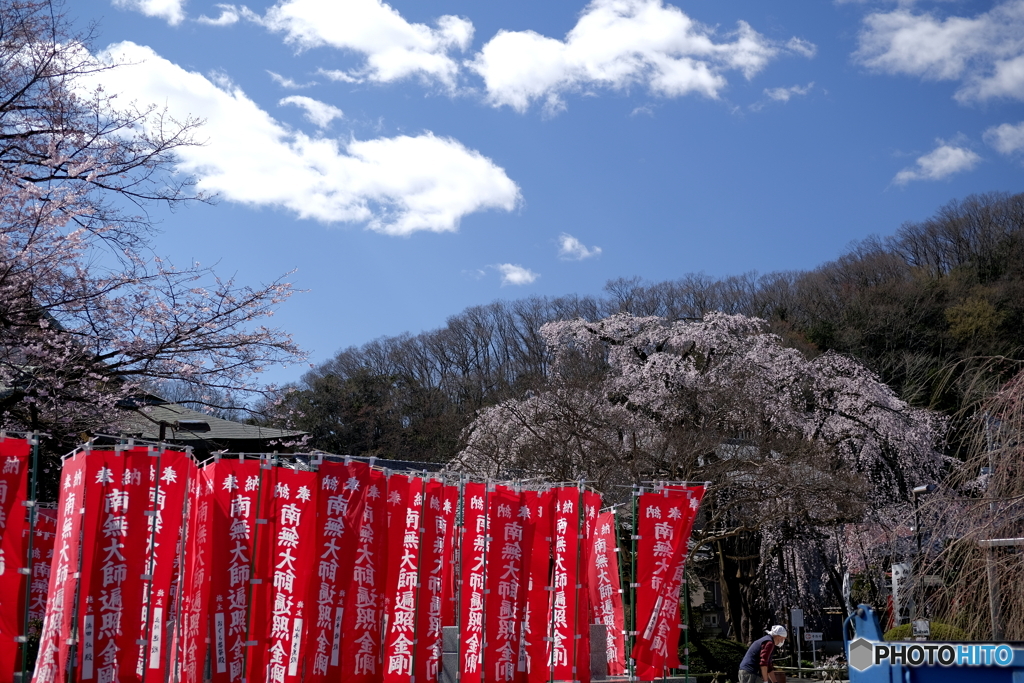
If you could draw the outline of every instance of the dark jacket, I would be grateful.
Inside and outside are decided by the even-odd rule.
[[[744,656],[740,664],[740,669],[755,674],[760,674],[762,665],[767,667],[767,672],[771,672],[775,669],[772,664],[772,658],[775,647],[774,641],[772,635],[766,635],[751,644]]]

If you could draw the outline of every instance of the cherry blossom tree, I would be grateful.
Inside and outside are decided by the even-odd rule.
[[[0,425],[9,428],[41,428],[58,436],[85,430],[116,429],[124,404],[142,389],[157,390],[163,381],[192,386],[195,396],[225,397],[235,403],[260,390],[252,376],[269,364],[297,360],[302,354],[285,332],[260,324],[292,291],[283,278],[255,287],[240,285],[194,263],[180,270],[152,253],[150,207],[208,200],[194,190],[193,180],[173,173],[174,151],[196,142],[197,120],[176,121],[157,108],[122,102],[96,85],[105,70],[118,67],[98,63],[90,51],[90,33],[75,33],[56,0],[9,0],[0,5]]]
[[[775,609],[806,601],[819,592],[827,603],[838,604],[846,552],[842,524],[866,522],[895,508],[906,508],[911,487],[937,476],[944,464],[940,451],[943,423],[931,413],[911,408],[860,364],[837,353],[808,358],[768,332],[764,320],[715,312],[696,322],[619,314],[594,322],[576,320],[550,323],[541,328],[552,361],[545,389],[481,411],[467,431],[458,465],[503,478],[540,475],[556,480],[588,479],[614,497],[638,481],[664,479],[712,482],[698,542],[714,550],[715,573],[727,601],[727,617],[736,636],[748,638]]]

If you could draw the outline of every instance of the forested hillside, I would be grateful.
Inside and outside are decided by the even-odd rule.
[[[544,388],[549,360],[539,329],[546,322],[581,318],[594,321],[615,313],[697,320],[713,310],[764,318],[785,343],[812,357],[830,350],[852,356],[867,366],[911,405],[937,409],[951,416],[970,415],[970,405],[1014,374],[1023,358],[1024,325],[1024,195],[985,194],[950,202],[925,222],[904,224],[890,237],[874,237],[855,244],[835,260],[810,271],[747,273],[719,279],[692,273],[672,281],[649,283],[638,277],[608,282],[603,297],[526,298],[470,308],[450,318],[442,328],[424,333],[381,338],[360,347],[348,348],[302,377],[269,412],[271,421],[309,431],[313,447],[337,453],[387,456],[413,460],[447,461],[459,452],[464,430],[482,408]],[[950,448],[957,449],[956,431]]]

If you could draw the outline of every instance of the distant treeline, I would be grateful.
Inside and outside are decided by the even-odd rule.
[[[595,320],[618,312],[671,318],[698,318],[713,310],[763,317],[786,343],[810,355],[832,350],[856,357],[912,405],[940,410],[959,420],[970,414],[970,406],[1012,375],[1024,358],[1024,194],[989,193],[950,202],[927,221],[905,224],[890,237],[872,237],[853,245],[837,259],[809,271],[750,273],[722,278],[690,273],[677,280],[649,283],[638,277],[609,281],[603,297],[533,297],[472,307],[448,319],[444,327],[433,331],[382,338],[347,349],[305,374],[297,384],[287,388],[270,421],[309,431],[313,447],[337,453],[385,456],[413,460],[448,460],[459,451],[461,434],[480,408],[542,388],[546,380],[546,352],[538,331],[546,321],[577,318]],[[950,448],[958,447],[954,430]]]

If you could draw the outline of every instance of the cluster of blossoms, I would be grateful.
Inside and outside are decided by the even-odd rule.
[[[767,331],[764,320],[712,312],[700,321],[668,321],[662,318],[616,315],[597,322],[577,320],[550,323],[541,328],[551,356],[549,384],[547,390],[482,411],[469,430],[462,461],[478,470],[524,469],[534,449],[565,450],[559,463],[576,469],[561,475],[602,477],[598,469],[636,461],[640,467],[691,459],[695,454],[681,452],[680,448],[701,442],[720,455],[729,444],[804,443],[821,457],[864,475],[872,484],[872,497],[901,499],[918,479],[936,474],[943,461],[938,450],[943,424],[930,412],[911,408],[866,368],[845,356],[829,353],[809,359]]]
[[[713,312],[698,321],[616,315],[593,323],[582,319],[549,323],[542,328],[550,360],[546,389],[481,411],[468,430],[459,465],[484,473],[509,476],[545,476],[563,480],[585,477],[612,492],[614,485],[660,476],[713,483],[709,509],[715,511],[699,532],[705,538],[735,536],[756,528],[758,537],[748,551],[762,556],[760,575],[783,572],[776,582],[808,595],[828,579],[827,568],[843,567],[852,551],[839,525],[856,522],[880,525],[906,514],[911,487],[937,478],[947,462],[941,452],[944,423],[935,414],[909,406],[869,370],[850,358],[832,352],[809,358],[768,331],[765,320]],[[781,547],[799,542],[806,558],[780,566]]]

